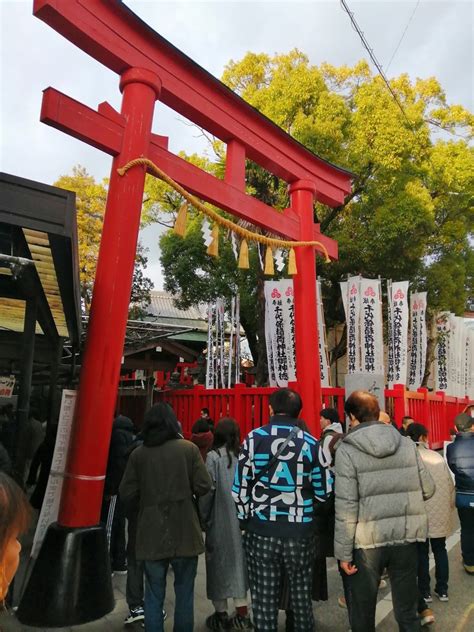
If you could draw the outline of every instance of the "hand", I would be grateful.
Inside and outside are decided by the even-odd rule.
[[[346,562],[342,561],[341,560],[340,565],[342,569],[347,575],[351,575],[355,574],[358,570],[356,566],[351,562]]]

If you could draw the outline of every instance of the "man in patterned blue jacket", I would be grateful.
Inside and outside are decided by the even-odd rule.
[[[233,493],[242,527],[245,531],[244,538],[255,625],[258,632],[275,632],[277,628],[279,593],[283,566],[288,576],[295,629],[299,632],[313,631],[314,625],[311,597],[312,565],[315,553],[313,516],[316,503],[326,501],[327,483],[331,484],[318,459],[319,441],[297,426],[302,404],[299,394],[289,388],[276,390],[269,398],[271,419],[268,424],[249,433],[244,442],[240,454],[233,487]],[[269,469],[259,478],[259,472],[266,468],[294,428],[296,432],[286,447]]]

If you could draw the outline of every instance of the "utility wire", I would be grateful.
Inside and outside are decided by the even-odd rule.
[[[420,3],[420,0],[417,0],[417,1],[416,5],[408,21],[399,41],[387,65],[386,70],[388,72],[390,66],[395,56],[398,51],[407,31],[411,22]]]
[[[384,71],[373,50],[370,46],[363,32],[355,19],[354,14],[348,7],[346,0],[340,0],[342,7],[348,15],[354,28],[358,34],[362,42],[364,47],[368,53],[383,80],[407,122],[410,128],[414,131],[414,129],[397,95],[392,88],[386,76]]]
[[[355,19],[354,14],[349,8],[346,0],[340,0],[341,5],[350,18],[353,27],[359,36],[363,45],[377,69],[378,72],[386,85],[412,132],[416,137],[416,131],[413,125],[409,119],[403,106],[396,93],[392,88],[384,71],[373,50],[370,46],[363,32]],[[389,63],[390,64],[399,47],[420,0],[418,2],[399,43]],[[466,141],[466,138],[462,135],[453,130],[442,128],[442,130]]]

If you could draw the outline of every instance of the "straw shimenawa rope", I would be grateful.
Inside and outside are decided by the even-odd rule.
[[[215,211],[204,204],[197,198],[186,190],[149,159],[143,157],[131,160],[126,165],[116,170],[122,177],[130,169],[136,166],[146,166],[152,172],[172,187],[181,195],[193,206],[215,222],[215,223],[228,229],[239,235],[242,239],[260,243],[270,248],[283,248],[289,250],[289,254],[291,266],[296,272],[296,268],[293,248],[297,247],[312,246],[312,247],[319,246],[325,255],[326,262],[331,262],[326,247],[320,241],[294,241],[272,238],[251,231],[220,215]],[[184,228],[186,220],[186,208],[184,204],[180,210],[176,228],[179,234],[184,234]]]

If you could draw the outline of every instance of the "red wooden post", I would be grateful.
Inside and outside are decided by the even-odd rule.
[[[422,415],[421,423],[423,423],[431,431],[430,407],[429,399],[428,394],[428,389],[424,387],[417,389],[417,392],[423,394],[423,398]]]
[[[297,274],[294,279],[296,365],[298,385],[298,389],[303,401],[302,417],[306,422],[313,433],[317,431],[318,413],[321,408],[321,392],[318,341],[316,290],[316,270],[315,253],[313,247],[301,247],[296,249]],[[316,187],[313,182],[306,180],[299,180],[289,186],[292,208],[300,216],[300,240],[306,241],[314,239],[314,214],[313,205],[316,192]]]
[[[399,428],[402,422],[402,418],[407,415],[407,407],[405,395],[406,390],[405,385],[401,384],[396,384],[393,386],[394,396],[394,418],[396,423]]]
[[[72,439],[67,469],[68,476],[64,481],[58,524],[67,527],[82,527],[95,525],[99,522],[112,421],[124,342],[143,195],[145,167],[135,167],[122,177],[117,174],[117,168],[148,151],[155,102],[160,93],[161,85],[159,78],[148,70],[131,68],[122,75],[120,85],[123,96],[121,112],[126,121],[121,152],[113,161],[88,330],[87,344],[84,352]]]
[[[232,394],[234,399],[234,404],[233,415],[236,420],[242,429],[244,421],[243,400],[243,393],[247,390],[245,384],[240,384],[236,384],[232,390]]]

